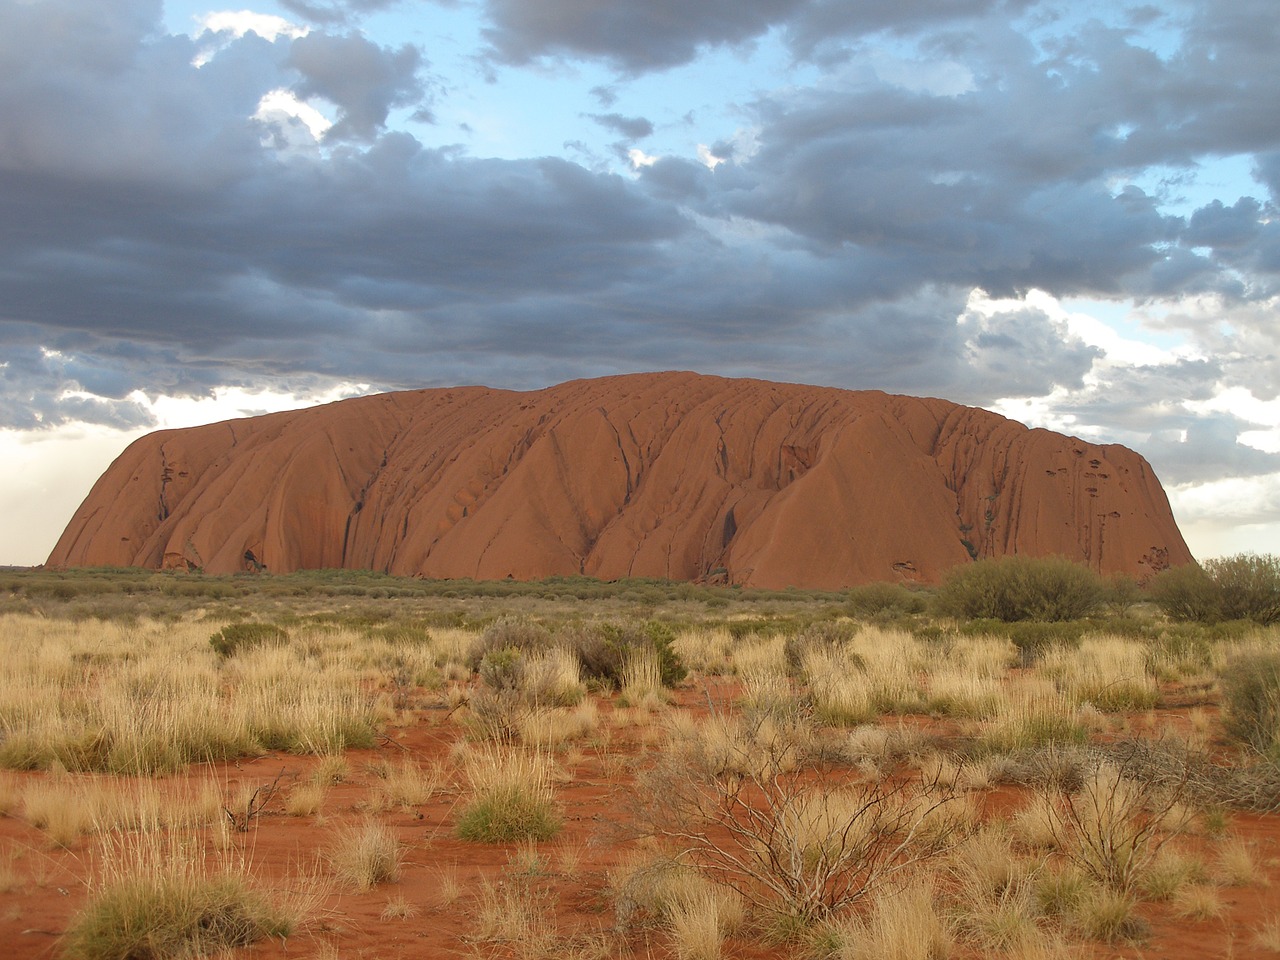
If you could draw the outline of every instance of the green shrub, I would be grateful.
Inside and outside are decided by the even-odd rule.
[[[938,593],[936,601],[942,613],[966,619],[984,618],[1009,622],[1020,621],[1063,621],[1087,617],[1101,602],[1105,591],[1102,579],[1088,568],[1062,557],[1035,558],[1016,556],[1007,556],[952,568]]]
[[[463,809],[457,827],[457,836],[464,841],[496,843],[530,840],[539,841],[552,839],[562,826],[552,803],[536,793],[512,785],[507,787],[491,790],[476,798]]]
[[[1280,760],[1280,651],[1243,653],[1229,661],[1222,669],[1219,680],[1222,696],[1222,711],[1224,726],[1230,734],[1261,752]]]
[[[1036,662],[1045,649],[1055,645],[1070,647],[1078,645],[1084,634],[1096,628],[1088,621],[1074,621],[1052,622],[1029,621],[1009,622],[984,618],[969,621],[959,628],[959,634],[966,636],[985,636],[1006,637],[1012,641],[1019,651],[1020,665],[1029,666]]]
[[[514,647],[507,647],[488,651],[480,662],[478,670],[480,680],[487,686],[496,691],[514,691],[521,687],[524,675],[524,659],[520,650]]]
[[[282,645],[287,643],[289,639],[287,631],[273,624],[248,622],[228,625],[210,637],[210,645],[219,656],[228,658],[242,652],[262,645],[271,644]]]
[[[811,652],[832,652],[847,645],[853,638],[856,628],[854,624],[847,622],[826,621],[811,624],[795,634],[789,634],[785,637],[783,650],[788,674],[794,677],[802,676],[805,661]]]
[[[1175,620],[1213,623],[1222,619],[1219,592],[1217,586],[1202,567],[1194,563],[1165,570],[1152,580],[1150,587],[1151,598],[1165,615]]]
[[[1206,571],[1219,590],[1222,620],[1250,620],[1266,626],[1280,621],[1280,555],[1239,554],[1206,561],[1204,565]]]
[[[1152,598],[1166,615],[1176,620],[1216,623],[1224,621],[1246,620],[1265,625],[1280,622],[1280,556],[1272,554],[1239,554],[1207,560],[1201,567],[1193,564],[1164,571],[1151,583]]]

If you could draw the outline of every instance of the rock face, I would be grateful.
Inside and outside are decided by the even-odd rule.
[[[341,567],[438,578],[531,579],[579,573],[605,579],[642,576],[771,587],[836,588],[870,581],[937,581],[948,568],[978,557],[1063,554],[1103,572],[1144,576],[1191,559],[1158,481],[1144,458],[1119,445],[1095,445],[945,401],[679,373],[578,380],[528,394],[476,387],[403,392],[351,399],[316,408],[151,434],[132,444],[95,484],[48,559],[55,566],[109,565],[201,569],[211,573]]]

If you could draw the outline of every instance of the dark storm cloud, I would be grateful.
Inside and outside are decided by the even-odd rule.
[[[1197,419],[1151,397],[1207,397],[1220,384],[1280,383],[1277,336],[1262,296],[1280,251],[1267,198],[1227,196],[1183,218],[1165,212],[1161,197],[1125,183],[1150,163],[1181,169],[1225,148],[1255,150],[1273,202],[1280,179],[1280,141],[1267,110],[1280,85],[1259,41],[1238,17],[1189,19],[1182,47],[1161,57],[1136,47],[1124,29],[1082,28],[1061,43],[1036,46],[1006,22],[1028,4],[959,0],[602,3],[595,0],[491,0],[492,44],[512,64],[551,55],[600,58],[631,73],[685,62],[705,45],[745,43],[771,26],[784,28],[797,54],[853,61],[872,30],[913,40],[930,79],[909,87],[856,69],[738,106],[751,138],[718,129],[705,136],[717,169],[670,155],[626,178],[560,159],[482,160],[384,129],[392,109],[430,109],[433,94],[421,51],[378,46],[346,26],[296,39],[235,38],[197,69],[198,43],[158,32],[158,2],[0,4],[0,339],[0,419],[27,426],[81,416],[124,425],[142,415],[130,392],[205,394],[215,386],[267,383],[305,392],[332,380],[365,380],[380,389],[475,381],[530,388],[574,376],[673,367],[944,396],[975,403],[1072,390],[1080,417],[1132,432],[1157,422],[1250,471],[1258,464],[1226,442],[1232,422],[1200,430]],[[1037,309],[980,315],[965,308],[974,286],[1000,296],[1039,287],[1059,296],[1152,297],[1191,294],[1222,298],[1231,330],[1208,332],[1203,316],[1169,317],[1170,328],[1193,330],[1220,363],[1131,369],[1092,387],[1101,352]],[[322,145],[295,119],[252,120],[264,95],[281,88],[332,102],[339,118]],[[654,135],[650,120],[615,111],[626,83],[594,91],[603,112],[593,119],[632,141]],[[351,23],[384,3],[289,2],[314,23]]]
[[[663,69],[692,61],[703,47],[747,44],[773,27],[782,25],[798,57],[832,59],[829,50],[844,40],[881,31],[907,32],[925,25],[969,20],[995,12],[1014,13],[1034,4],[1037,0],[858,0],[703,0],[697,4],[676,0],[649,0],[643,4],[626,0],[484,0],[484,7],[492,25],[487,32],[496,59],[509,64],[524,64],[541,57],[562,57],[606,60],[630,74]]]
[[[628,117],[615,113],[608,114],[590,114],[590,118],[606,128],[621,134],[629,140],[634,141],[650,136],[654,130],[653,123],[642,117]]]
[[[1088,393],[1062,403],[1058,409],[1086,423],[1104,422],[1127,432],[1156,434],[1186,429],[1192,416],[1182,405],[1182,401],[1203,401],[1210,398],[1222,376],[1221,366],[1216,362],[1205,360],[1177,360],[1171,362],[1097,371],[1097,383]]]
[[[402,0],[317,0],[280,0],[281,7],[310,22],[320,24],[343,24],[359,18],[367,14],[390,8],[399,4]]]
[[[425,89],[417,74],[422,65],[420,52],[408,44],[394,51],[379,46],[360,36],[334,36],[321,33],[312,33],[293,41],[287,63],[301,74],[303,80],[293,88],[300,98],[322,97],[339,107],[340,117],[326,135],[327,140],[372,140],[384,126],[391,108],[414,105],[424,97]]]
[[[827,61],[846,59],[847,53],[842,47],[850,39],[882,31],[906,32],[928,26],[980,18],[992,13],[1001,12],[1012,15],[1034,4],[1037,0],[865,0],[852,4],[844,0],[812,0],[802,7],[788,25],[788,39],[793,50],[800,58]]]
[[[1054,387],[1079,388],[1083,386],[1083,379],[1103,353],[1070,333],[1065,324],[1048,316],[1044,312],[1029,307],[1020,310],[1000,312],[988,317],[968,315],[962,318],[961,325],[966,334],[967,368],[973,378],[967,392],[972,395],[976,386],[987,395],[973,398],[971,402],[990,402],[1003,396],[1022,396],[1046,393]]]
[[[701,47],[747,42],[804,5],[805,0],[702,0],[693,4],[684,0],[647,0],[643,3],[626,0],[486,0],[485,7],[492,25],[486,32],[496,58],[508,64],[523,64],[544,56],[601,58],[632,74],[689,62]]]

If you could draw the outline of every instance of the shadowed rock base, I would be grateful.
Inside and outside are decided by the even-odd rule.
[[[438,578],[531,579],[579,573],[605,579],[642,576],[770,587],[834,588],[877,580],[936,582],[947,569],[975,557],[1064,555],[1104,572],[1142,577],[1191,560],[1158,480],[1143,457],[1120,445],[1096,445],[945,401],[674,372],[575,381],[529,393],[474,387],[403,392],[351,399],[319,407],[148,435],[132,444],[101,477],[67,527],[47,562],[56,566],[109,565],[201,569],[211,573],[341,567]]]

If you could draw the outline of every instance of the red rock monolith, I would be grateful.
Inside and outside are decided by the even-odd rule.
[[[1139,577],[1192,560],[1158,480],[1143,457],[1120,445],[1096,445],[942,400],[681,373],[660,373],[574,381],[531,393],[473,387],[400,392],[345,400],[323,406],[147,435],[131,445],[100,478],[69,524],[47,562],[55,566],[109,565],[233,571],[350,568],[438,578],[530,579],[579,573],[606,579],[644,576],[768,587],[835,588],[873,581],[938,581],[947,569],[975,557],[1064,555],[1102,572]]]

